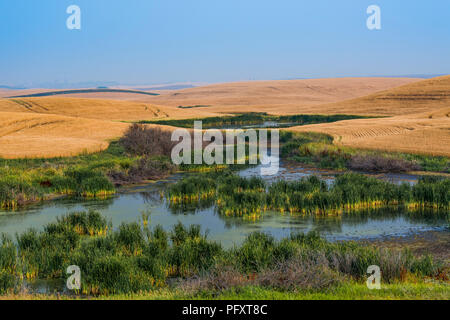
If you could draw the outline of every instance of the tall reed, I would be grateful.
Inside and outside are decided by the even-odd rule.
[[[29,282],[39,279],[66,279],[65,271],[69,265],[78,265],[82,271],[80,294],[91,295],[143,292],[167,286],[175,279],[197,278],[208,274],[217,275],[216,270],[223,270],[229,267],[236,271],[239,279],[256,279],[259,286],[281,286],[275,281],[268,281],[267,275],[272,274],[281,268],[291,275],[286,280],[294,282],[280,287],[292,289],[296,286],[304,284],[305,276],[310,277],[312,273],[294,276],[291,269],[293,260],[298,265],[307,266],[328,277],[339,279],[341,275],[351,277],[359,281],[365,281],[367,266],[374,264],[379,265],[383,271],[383,279],[388,282],[403,279],[404,273],[412,273],[418,276],[435,276],[439,267],[430,257],[417,258],[407,252],[397,252],[366,246],[351,242],[339,243],[328,242],[315,233],[309,234],[293,234],[287,238],[276,240],[273,236],[263,233],[253,233],[247,236],[243,244],[226,250],[219,244],[207,239],[207,235],[201,232],[200,226],[185,226],[180,223],[174,226],[172,230],[166,231],[159,226],[151,228],[143,227],[138,223],[121,224],[117,229],[108,229],[107,233],[95,234],[88,230],[106,226],[106,219],[96,212],[78,213],[67,215],[50,224],[42,231],[30,230],[17,236],[17,246],[9,239],[3,237],[0,243],[0,293],[5,293],[20,288],[20,280],[25,279]],[[324,283],[319,281],[314,283],[321,287]]]

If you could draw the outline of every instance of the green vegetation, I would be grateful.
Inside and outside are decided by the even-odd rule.
[[[227,250],[201,233],[200,226],[187,227],[177,223],[169,233],[158,226],[152,229],[143,222],[122,224],[116,229],[112,228],[98,212],[90,211],[69,214],[46,226],[43,231],[30,230],[17,236],[17,245],[4,236],[0,245],[0,289],[3,294],[17,292],[24,281],[31,282],[37,279],[66,279],[65,271],[70,264],[79,266],[82,273],[80,294],[97,296],[102,295],[150,293],[156,290],[171,290],[186,293],[192,297],[211,298],[221,294],[228,296],[247,294],[254,289],[259,293],[256,298],[272,293],[282,297],[287,295],[292,296],[302,293],[327,295],[334,291],[341,292],[365,283],[367,266],[375,264],[381,267],[383,284],[394,284],[415,279],[431,278],[440,276],[440,265],[428,256],[416,257],[407,251],[392,251],[350,242],[328,242],[316,234],[293,234],[289,237],[278,241],[268,234],[256,232],[248,236],[242,245]]]
[[[177,167],[171,163],[170,155],[173,144],[170,140],[170,132],[164,131],[157,128],[145,128],[134,124],[121,140],[112,142],[107,150],[92,154],[83,154],[73,157],[46,159],[0,159],[0,209],[14,210],[18,207],[31,203],[52,198],[61,195],[95,198],[106,197],[115,193],[118,186],[150,180],[155,180],[163,178],[179,169],[188,172],[220,171],[226,169],[228,165],[183,164]],[[234,169],[241,168],[246,165],[236,165]]]
[[[170,140],[170,133],[156,128],[145,128],[135,123],[120,141],[111,143],[107,150],[93,154],[83,154],[75,157],[46,159],[18,159],[14,160],[0,159],[0,208],[13,210],[22,205],[51,198],[58,195],[70,195],[84,197],[106,197],[114,193],[117,186],[162,178],[178,169],[187,172],[218,172],[228,169],[229,165],[183,164],[177,167],[172,164],[169,157],[173,144]],[[366,151],[362,152],[348,148],[335,146],[330,136],[314,133],[295,133],[282,131],[280,135],[281,154],[284,159],[313,164],[322,168],[349,169],[368,171],[409,171],[417,169],[449,172],[450,164],[449,158],[401,154],[386,154]],[[240,211],[258,213],[260,209],[255,204],[262,201],[260,193],[252,191],[244,193],[238,196],[246,196],[245,200],[223,199],[225,203],[243,204],[239,207],[234,207],[232,215]],[[241,169],[248,165],[233,165],[232,169]],[[246,163],[248,163],[249,147],[246,143]],[[236,159],[237,148],[234,149]]]
[[[181,105],[177,107],[181,109],[186,109],[197,108],[210,107],[210,105],[198,105],[184,106]]]
[[[314,165],[321,168],[341,170],[352,169],[350,170],[381,172],[392,172],[425,171],[450,173],[450,158],[441,156],[434,156],[410,154],[391,152],[363,150],[334,145],[332,137],[325,134],[308,132],[302,133],[295,133],[287,131],[280,131],[281,154],[282,158],[302,163]]]
[[[294,292],[283,291],[274,289],[257,286],[251,286],[237,287],[219,292],[212,290],[193,293],[178,289],[165,288],[152,290],[147,292],[109,295],[108,296],[86,297],[85,299],[115,300],[450,300],[450,286],[445,283],[438,283],[431,281],[409,281],[389,284],[383,284],[381,290],[369,290],[365,284],[354,282],[349,282],[324,290],[298,290]],[[85,298],[77,296],[68,296],[36,294],[37,295],[25,294],[20,295],[14,295],[2,296],[6,299],[47,300],[76,299],[83,299]]]
[[[116,192],[115,185],[151,179],[161,178],[174,170],[169,158],[162,156],[136,156],[127,154],[122,146],[117,142],[113,142],[107,150],[93,154],[84,154],[74,157],[47,159],[0,159],[0,208],[7,209],[13,209],[28,203],[47,199],[57,195],[70,195],[86,197],[104,197]]]
[[[203,292],[193,298],[200,299],[241,300],[399,300],[448,300],[450,297],[450,285],[443,283],[428,283],[427,282],[402,282],[390,284],[383,284],[381,290],[369,290],[365,284],[348,282],[326,290],[303,290],[296,292],[289,292],[271,289],[252,286],[241,288],[226,290],[218,295],[213,292]],[[180,299],[187,299],[190,297],[185,297],[181,296]],[[139,299],[139,296],[133,296],[133,299]]]
[[[21,278],[18,259],[17,255],[17,251],[15,246],[11,240],[6,237],[7,236],[2,235],[0,239],[0,294],[4,294],[11,289],[17,288]]]
[[[213,128],[238,127],[250,125],[268,127],[290,127],[300,125],[335,122],[337,121],[354,119],[369,118],[371,117],[348,115],[296,115],[280,116],[270,115],[266,113],[244,113],[231,116],[213,117],[192,119],[168,120],[140,121],[141,124],[149,123],[187,128],[193,128],[194,124],[194,121],[202,121],[202,126],[204,129]],[[199,106],[191,106],[194,107],[201,107]],[[271,125],[270,122],[274,122]]]
[[[216,202],[219,213],[229,216],[242,216],[249,219],[258,219],[266,210],[274,210],[282,213],[287,212],[294,214],[317,214],[321,215],[340,214],[346,211],[365,210],[390,205],[399,206],[405,206],[410,209],[429,208],[439,210],[448,210],[450,206],[450,179],[435,177],[424,177],[415,185],[406,184],[398,185],[356,173],[349,173],[338,175],[331,186],[315,176],[291,182],[279,181],[268,186],[261,178],[246,179],[227,172],[198,175],[184,179],[171,186],[166,196],[169,200],[171,206],[177,206],[188,203],[197,203],[202,200],[211,199]]]

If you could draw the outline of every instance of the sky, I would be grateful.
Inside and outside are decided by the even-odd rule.
[[[0,0],[0,85],[21,86],[52,86],[63,83],[111,82],[129,85],[182,82],[224,82],[228,81],[392,75],[429,74],[450,74],[450,1],[446,0],[340,0],[225,0]],[[369,5],[378,5],[381,10],[381,30],[369,30],[365,22],[369,16],[366,11]],[[65,23],[70,16],[66,11],[70,5],[78,5],[81,11],[81,30],[69,30]]]

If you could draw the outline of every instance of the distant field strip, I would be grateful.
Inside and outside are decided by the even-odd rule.
[[[194,121],[202,121],[203,128],[217,128],[240,127],[248,125],[251,125],[255,127],[260,126],[268,128],[271,127],[289,127],[309,124],[328,123],[345,120],[356,119],[367,119],[368,117],[361,116],[337,114],[338,115],[302,115],[276,116],[263,113],[251,112],[253,113],[244,113],[231,116],[212,117],[191,119],[167,120],[149,120],[139,121],[139,123],[146,124],[157,124],[188,128],[194,128]]]
[[[141,91],[134,90],[118,89],[73,89],[75,90],[70,90],[54,91],[38,93],[18,96],[12,96],[7,98],[24,98],[39,97],[43,97],[59,95],[77,94],[90,93],[125,93],[138,94],[154,96],[158,96],[160,94]]]

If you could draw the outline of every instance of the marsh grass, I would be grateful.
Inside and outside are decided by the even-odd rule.
[[[42,231],[30,230],[17,236],[17,244],[3,236],[0,245],[0,290],[3,295],[20,289],[21,278],[31,282],[37,279],[66,279],[65,271],[70,264],[79,266],[82,273],[80,294],[95,296],[146,292],[160,288],[166,288],[176,282],[176,288],[193,291],[212,290],[218,292],[236,287],[256,285],[262,287],[290,292],[306,289],[322,290],[350,280],[355,281],[365,281],[367,267],[373,264],[380,265],[385,283],[405,280],[408,274],[423,278],[436,276],[440,267],[429,257],[418,258],[406,251],[388,251],[351,242],[330,243],[315,233],[307,234],[293,234],[287,238],[276,240],[270,235],[258,232],[250,234],[241,245],[226,250],[219,244],[207,239],[207,234],[201,232],[200,226],[194,225],[187,227],[179,223],[168,232],[159,226],[151,228],[137,223],[123,223],[117,229],[109,228],[105,218],[95,211],[67,214],[48,225]]]
[[[57,195],[68,195],[89,198],[105,198],[115,193],[118,186],[153,180],[161,179],[178,170],[189,172],[216,172],[228,169],[229,165],[184,164],[178,167],[172,164],[171,159],[167,156],[172,145],[168,132],[157,129],[134,125],[121,141],[112,142],[107,150],[93,154],[83,154],[75,157],[46,159],[16,159],[12,160],[0,159],[0,208],[9,210],[13,210],[30,203],[45,200]],[[234,165],[233,170],[248,166],[248,146],[246,146],[247,164]],[[238,153],[235,147],[234,154]],[[194,152],[190,156],[194,158]]]
[[[450,206],[450,179],[435,177],[427,177],[420,179],[416,185],[412,186],[406,183],[399,185],[363,175],[354,173],[339,174],[331,186],[327,185],[325,181],[313,176],[296,181],[279,181],[268,185],[260,178],[255,178],[248,179],[240,177],[228,171],[214,175],[202,174],[184,179],[171,186],[168,193],[169,204],[182,203],[197,203],[201,200],[214,199],[219,213],[229,216],[242,216],[248,219],[258,219],[267,209],[283,213],[296,214],[339,215],[345,212],[354,212],[391,206],[402,206],[412,210],[428,208],[434,210],[448,210]]]
[[[2,235],[0,239],[0,294],[4,294],[16,291],[21,283],[21,271],[18,263],[17,254],[17,250],[11,239],[4,235]]]
[[[383,284],[405,281],[413,275],[419,278],[436,274],[438,268],[428,256],[417,258],[407,251],[390,251],[367,246],[363,246],[354,242],[346,242],[332,243],[325,240],[316,233],[304,234],[293,234],[287,238],[277,241],[270,235],[263,233],[253,233],[247,237],[243,244],[228,251],[209,271],[183,281],[179,284],[181,289],[190,293],[202,294],[203,292],[220,294],[222,292],[234,289],[242,289],[246,287],[254,287],[293,293],[308,290],[324,292],[334,287],[344,285],[350,282],[363,282],[366,278],[367,266],[374,264],[381,266]]]
[[[116,187],[124,184],[137,183],[147,180],[162,178],[175,171],[176,167],[170,163],[170,159],[164,156],[135,156],[127,154],[123,146],[116,142],[112,142],[107,150],[93,154],[83,154],[75,157],[46,159],[16,159],[10,160],[0,159],[0,208],[11,210],[30,203],[48,199],[56,195],[69,195],[88,198],[104,198],[116,193]]]

